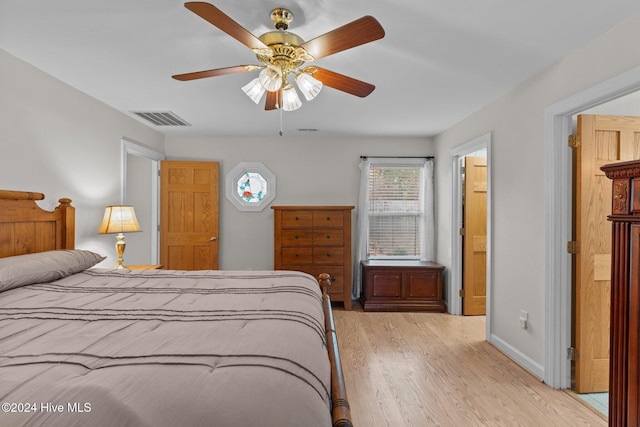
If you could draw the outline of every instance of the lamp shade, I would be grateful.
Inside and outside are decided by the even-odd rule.
[[[296,78],[297,85],[307,101],[310,101],[316,97],[319,93],[322,88],[322,83],[309,74],[302,72]]]
[[[259,80],[263,87],[268,91],[278,91],[282,86],[282,71],[277,67],[273,65],[269,65],[259,73]]]
[[[106,206],[102,222],[98,232],[104,234],[109,233],[137,232],[141,230],[135,214],[133,206],[121,205],[117,205],[115,206]]]
[[[264,86],[260,82],[259,78],[255,78],[250,82],[246,85],[241,88],[253,102],[257,104],[260,100],[266,90]]]
[[[285,111],[293,111],[299,108],[302,104],[295,90],[292,86],[289,86],[283,90],[282,95],[282,109]]]

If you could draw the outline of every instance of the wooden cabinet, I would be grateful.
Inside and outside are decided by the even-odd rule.
[[[442,300],[442,277],[443,266],[432,262],[412,261],[386,261],[369,260],[361,262],[362,274],[362,290],[361,301],[365,311],[430,311],[445,312],[445,306]]]
[[[346,310],[351,310],[351,213],[354,206],[273,206],[274,214],[274,269],[303,271],[317,277],[321,273],[328,273],[331,277],[330,296],[332,301],[342,301]]]
[[[608,218],[612,223],[611,292],[610,316],[609,403],[609,425],[618,427],[635,426],[640,425],[640,244],[640,160],[607,165],[602,168],[608,178],[612,179],[612,213]]]

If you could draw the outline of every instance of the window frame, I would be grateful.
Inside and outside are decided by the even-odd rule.
[[[371,194],[369,190],[367,192],[367,213],[368,217],[367,234],[367,242],[366,259],[371,260],[404,260],[409,261],[422,259],[425,254],[421,253],[425,247],[420,241],[424,238],[422,228],[423,218],[426,214],[424,208],[424,203],[426,192],[424,185],[426,169],[425,164],[425,158],[369,158],[369,173],[368,186],[371,187],[371,171],[377,168],[415,168],[420,170],[418,181],[418,185],[420,190],[418,203],[419,209],[403,215],[400,213],[393,213],[378,215],[373,215],[370,209],[371,199]],[[416,229],[414,237],[417,243],[417,250],[415,255],[371,255],[371,231],[372,219],[383,216],[406,217],[416,217]]]
[[[261,211],[275,199],[276,195],[276,177],[262,162],[239,162],[226,176],[226,197],[239,211],[256,212]],[[238,194],[237,187],[238,181],[247,173],[255,173],[260,174],[267,184],[267,193],[262,199],[254,201],[248,201],[244,199]]]

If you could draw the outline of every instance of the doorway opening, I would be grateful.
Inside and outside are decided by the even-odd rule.
[[[451,157],[452,195],[452,210],[453,216],[451,224],[452,260],[452,266],[450,271],[448,292],[449,310],[451,314],[460,315],[464,314],[463,300],[464,278],[465,244],[464,237],[461,233],[469,223],[465,224],[465,213],[475,213],[481,215],[485,233],[476,233],[475,242],[473,238],[466,243],[468,249],[476,249],[476,253],[484,253],[484,269],[477,270],[474,274],[483,276],[484,298],[486,321],[486,339],[490,342],[491,320],[491,238],[492,234],[491,205],[491,134],[488,133],[452,149],[450,153]],[[465,195],[464,191],[466,178],[465,163],[467,158],[480,158],[479,164],[483,162],[486,176],[484,184],[471,185],[485,194],[485,211],[479,212],[475,209],[470,210],[469,206],[465,206]]]
[[[127,238],[128,244],[127,258],[130,264],[141,265],[153,265],[159,263],[159,175],[160,161],[165,158],[164,154],[148,148],[123,137],[121,141],[121,203],[133,205],[135,207],[138,220],[141,226],[141,232],[133,233]]]
[[[571,363],[567,355],[571,348],[572,310],[572,257],[567,251],[567,242],[572,241],[572,153],[567,141],[573,130],[573,116],[597,106],[640,90],[640,66],[560,101],[545,109],[545,201],[545,352],[544,381],[552,387],[566,389],[571,387]]]

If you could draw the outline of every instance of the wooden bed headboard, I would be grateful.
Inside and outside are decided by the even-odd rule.
[[[66,198],[59,199],[59,204],[54,211],[47,211],[39,207],[35,201],[45,199],[44,194],[31,192],[0,190],[0,258],[17,255],[60,249],[73,249],[75,244],[75,209],[71,204],[71,200]]]

